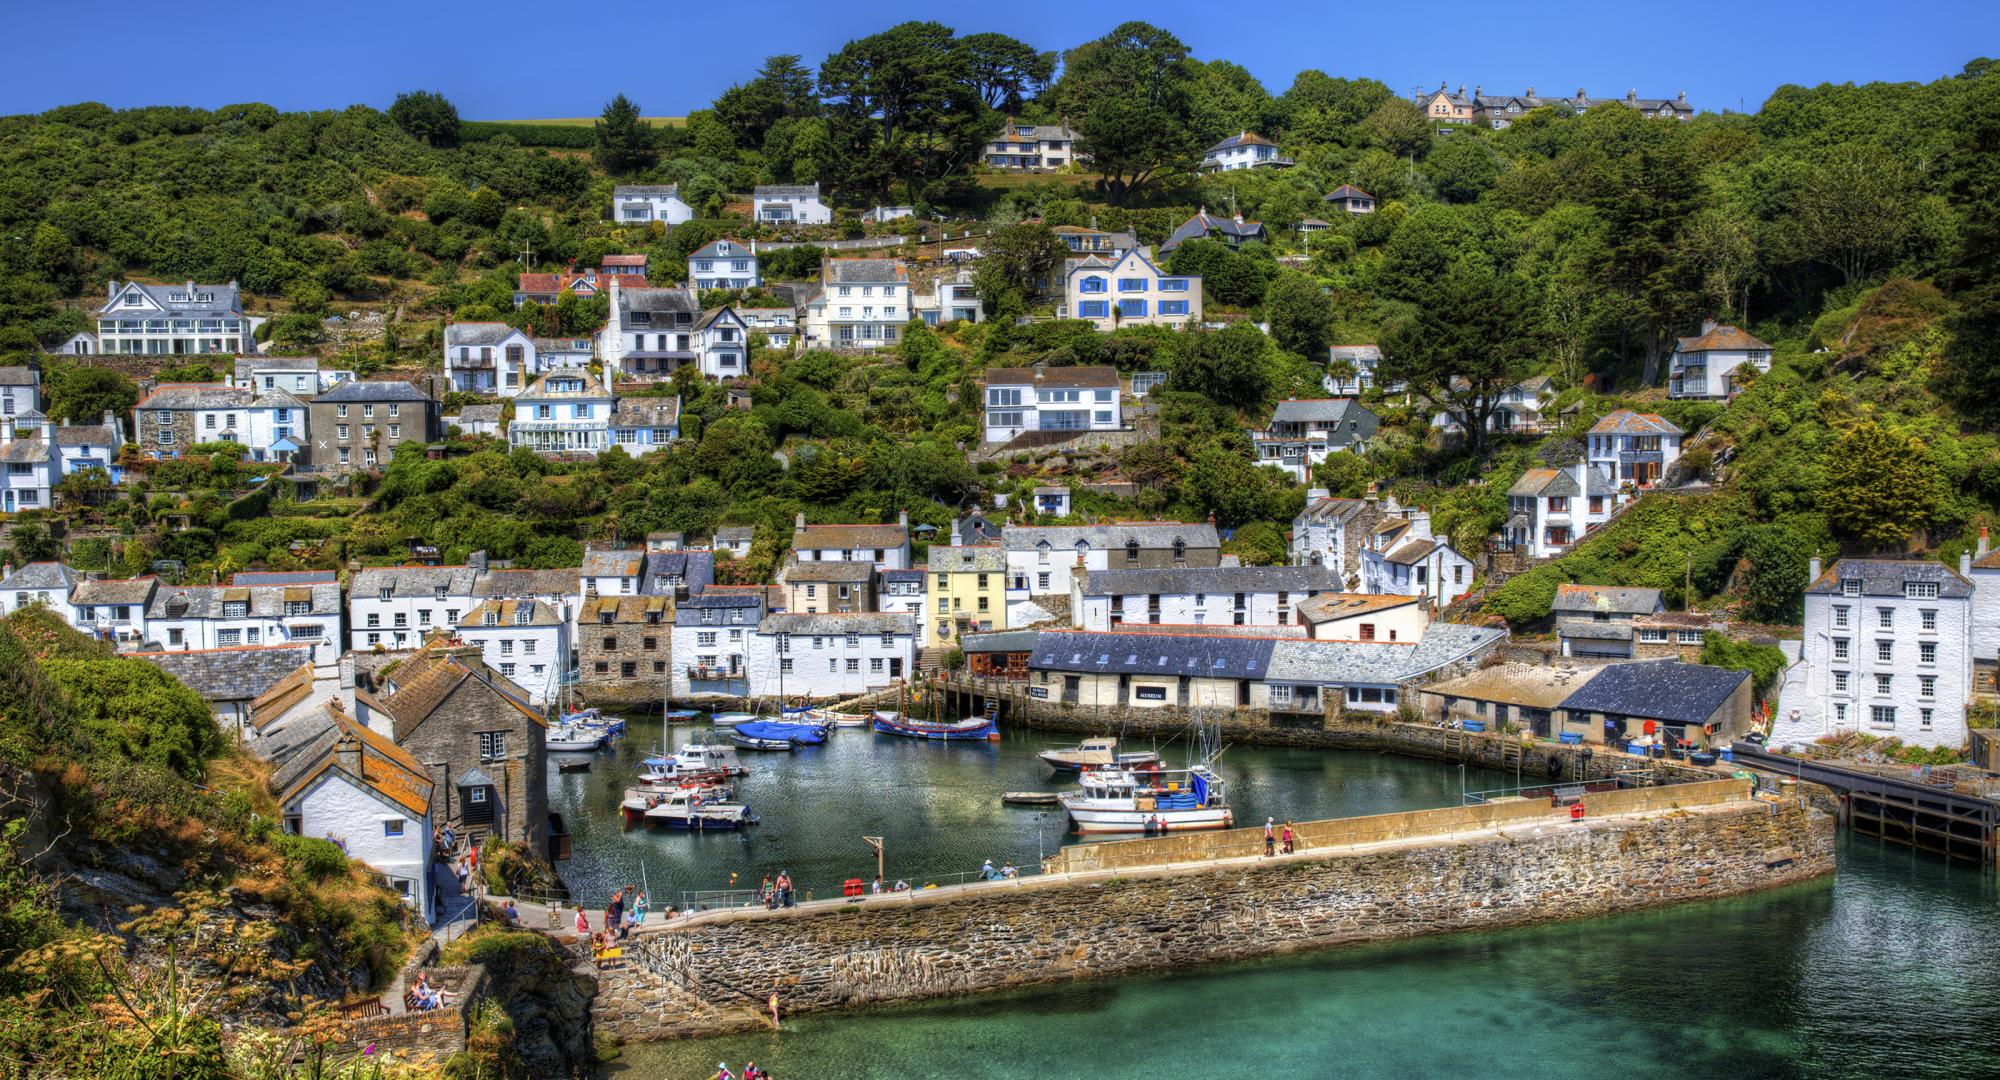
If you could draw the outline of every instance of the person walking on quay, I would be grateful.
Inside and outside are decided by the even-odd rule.
[[[766,910],[775,909],[777,905],[777,892],[770,875],[765,875],[760,890],[760,898]]]
[[[882,879],[879,875],[873,879],[872,892],[875,895],[879,895],[883,892],[884,886]]]
[[[777,888],[781,906],[787,908],[794,907],[793,895],[794,889],[793,882],[789,875],[788,870],[782,870],[777,880]]]
[[[641,889],[637,894],[632,906],[636,925],[643,926],[650,907],[646,892]]]
[[[1266,857],[1271,857],[1275,852],[1275,819],[1267,818],[1263,839]]]
[[[724,1062],[718,1062],[718,1072],[713,1080],[737,1080],[734,1074]]]
[[[575,929],[579,940],[586,940],[591,933],[587,912],[579,906],[575,923]]]
[[[1295,852],[1295,836],[1292,822],[1288,820],[1283,827],[1282,831],[1283,853],[1289,855]]]
[[[608,934],[619,930],[624,907],[622,890],[616,890],[612,895],[607,905],[604,915],[604,928]]]

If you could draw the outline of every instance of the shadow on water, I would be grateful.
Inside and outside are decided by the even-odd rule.
[[[1724,1077],[1845,1080],[1982,1078],[2000,1075],[2000,943],[1993,872],[1943,862],[1864,839],[1842,838],[1838,878],[1751,896],[1578,922],[1341,949],[1255,962],[845,1014],[807,1015],[788,1021],[784,1032],[628,1048],[607,1076],[684,1078],[712,1075],[715,1062],[754,1059],[783,1078],[949,1076],[955,1078],[1250,1076],[1527,1079],[1618,1076],[1622,1080]],[[1298,763],[1274,763],[1273,772],[1307,771]]]

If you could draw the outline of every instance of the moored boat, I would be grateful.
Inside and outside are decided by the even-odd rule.
[[[606,741],[607,737],[603,732],[586,728],[559,726],[550,729],[545,739],[545,749],[550,752],[593,752]]]
[[[828,709],[819,709],[815,719],[831,728],[861,728],[869,726],[870,716],[864,713],[845,712]]]
[[[718,727],[733,727],[739,724],[758,720],[760,717],[754,713],[735,711],[737,712],[722,712],[711,714],[710,721],[712,725]]]
[[[669,722],[691,720],[697,718],[700,714],[700,710],[692,709],[682,709],[670,708],[663,711],[663,719]]]
[[[1074,747],[1046,749],[1037,753],[1038,758],[1058,773],[1075,773],[1087,768],[1121,767],[1138,768],[1157,764],[1160,760],[1156,751],[1120,752],[1118,739],[1106,736],[1084,739]]]
[[[952,721],[922,720],[894,710],[878,710],[873,715],[873,728],[876,732],[912,738],[945,741],[998,741],[1000,737],[997,727],[990,718],[978,717]]]
[[[747,734],[739,730],[731,734],[730,740],[738,748],[761,751],[792,751],[796,746],[790,739],[763,737]]]
[[[1001,802],[1008,805],[1033,806],[1052,806],[1059,805],[1059,794],[1052,792],[1024,791],[1011,791],[1002,793]]]
[[[734,734],[762,740],[783,740],[795,745],[817,745],[823,742],[825,737],[825,728],[817,724],[768,721],[754,721],[738,725]]]
[[[1233,822],[1233,813],[1226,802],[1223,780],[1209,764],[1199,764],[1185,770],[1142,771],[1126,768],[1087,769],[1081,774],[1079,790],[1061,793],[1059,803],[1067,812],[1075,832],[1082,833],[1157,833],[1228,828]]]
[[[680,791],[657,791],[627,788],[621,803],[621,810],[628,825],[644,824],[648,826],[699,831],[708,830],[729,830],[756,823],[757,819],[743,805],[725,801],[711,801],[698,792]]]

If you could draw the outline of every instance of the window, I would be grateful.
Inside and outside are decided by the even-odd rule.
[[[1904,594],[1905,598],[1922,599],[1936,599],[1939,594],[1939,587],[1936,581],[1915,581],[1904,583]]]
[[[884,661],[882,657],[870,658],[870,671],[874,674],[879,674],[883,672],[884,668]]]
[[[1701,631],[1693,630],[1680,630],[1678,634],[1678,643],[1682,645],[1701,645],[1703,641],[1703,635]]]
[[[1188,279],[1182,278],[1162,278],[1159,282],[1159,290],[1163,292],[1185,292],[1188,288]]]
[[[383,824],[383,831],[385,838],[399,838],[403,836],[405,821],[401,819],[384,819]]]
[[[1841,580],[1842,595],[1851,597],[1862,596],[1863,581],[1858,578],[1849,578]]]
[[[599,674],[607,674],[609,670],[609,665],[608,661],[597,661],[594,665],[595,672]]]
[[[478,732],[479,756],[481,761],[492,761],[506,756],[506,732],[501,731]]]
[[[1936,687],[1937,677],[1933,675],[1921,675],[1919,679],[1919,698],[1932,699],[1937,698]]]
[[[1833,627],[1837,629],[1846,629],[1849,625],[1849,608],[1845,606],[1836,606],[1832,608],[1833,618]]]
[[[1834,716],[1836,724],[1843,724],[1847,721],[1848,713],[1848,707],[1846,703],[1836,703],[1834,707]]]
[[[1118,291],[1122,293],[1145,292],[1148,288],[1148,280],[1141,278],[1120,278],[1118,282]]]
[[[711,647],[716,644],[717,636],[716,632],[702,632],[697,634],[697,643],[698,647]]]
[[[1834,660],[1845,660],[1849,658],[1849,640],[1845,638],[1835,638],[1832,642]]]
[[[847,658],[845,669],[847,673],[854,674],[859,673],[859,658]]]
[[[283,608],[283,614],[288,617],[311,615],[311,601],[285,601]]]
[[[1892,691],[1892,676],[1885,674],[1877,674],[1875,678],[1876,688],[1876,695],[1888,696]]]
[[[1100,319],[1108,317],[1108,302],[1100,300],[1081,301],[1078,306],[1078,317],[1084,319]]]
[[[1176,315],[1183,316],[1188,314],[1188,303],[1184,300],[1160,300],[1157,306],[1157,314],[1164,316]]]
[[[219,631],[217,637],[218,646],[231,647],[241,644],[241,631],[233,629]]]
[[[1920,628],[1925,631],[1935,631],[1937,627],[1937,609],[1920,609]]]
[[[1553,496],[1548,498],[1548,512],[1552,514],[1569,513],[1569,497]]]
[[[501,639],[499,642],[501,656],[511,656],[513,652],[514,641],[510,639]]]
[[[1118,301],[1118,308],[1121,316],[1127,318],[1136,318],[1145,317],[1147,310],[1147,302],[1141,298],[1125,298]]]
[[[780,671],[786,673],[792,672],[793,668],[793,659],[789,657],[780,658],[779,667]]]
[[[1079,283],[1079,291],[1083,293],[1101,293],[1107,291],[1107,283],[1105,278],[1091,276],[1083,278]]]
[[[222,607],[222,615],[226,618],[236,618],[247,617],[249,613],[249,606],[247,601],[225,601]]]
[[[1877,659],[1881,662],[1891,662],[1893,658],[1893,642],[1889,640],[1877,640]]]
[[[1894,609],[1887,607],[1878,608],[1878,627],[1882,629],[1893,629],[1894,623]]]
[[[1895,706],[1872,706],[1871,711],[1871,725],[1880,728],[1884,727],[1893,728],[1895,724],[1896,710]]]
[[[637,671],[636,662],[627,661],[620,664],[620,675],[624,678],[632,678],[636,676]]]
[[[1667,631],[1661,628],[1640,628],[1639,633],[1639,639],[1642,643],[1655,644],[1662,644],[1667,642],[1668,638]]]
[[[1051,574],[1048,572],[1041,572],[1037,574],[1037,588],[1042,591],[1046,592],[1051,586]]]
[[[1937,643],[1930,641],[1919,642],[1919,663],[1926,665],[1936,664]]]
[[[1920,728],[1924,730],[1929,730],[1932,728],[1933,712],[1932,708],[1920,708]]]
[[[1849,688],[1849,673],[1845,671],[1834,671],[1832,675],[1833,691],[1845,694]]]

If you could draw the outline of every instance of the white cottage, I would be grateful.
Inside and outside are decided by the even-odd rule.
[[[287,833],[332,841],[350,858],[381,874],[391,888],[428,923],[434,915],[429,877],[433,857],[431,805],[433,783],[423,764],[389,738],[369,730],[329,703],[318,733],[289,757],[272,779]]]
[[[477,645],[487,666],[496,670],[528,693],[532,707],[546,708],[557,700],[563,675],[571,668],[570,613],[566,606],[533,599],[483,601],[462,616],[455,626],[456,635],[468,645]]]
[[[1122,326],[1161,325],[1177,328],[1201,321],[1203,309],[1202,279],[1198,276],[1169,274],[1158,267],[1143,248],[1129,249],[1108,259],[1094,256],[1079,261],[1068,271],[1065,282],[1065,315],[1092,323],[1098,330],[1109,332]]]
[[[452,390],[511,397],[519,394],[543,369],[535,342],[529,335],[504,323],[492,322],[465,322],[446,325],[444,341],[444,374]]]
[[[694,217],[693,209],[679,196],[678,185],[619,185],[614,188],[613,201],[613,218],[617,223],[625,225],[643,225],[656,220],[670,226],[687,222]]]
[[[796,225],[826,225],[832,222],[832,210],[821,201],[819,183],[805,185],[759,185],[753,191],[754,220],[760,224],[781,226]]]
[[[718,239],[695,251],[688,257],[687,280],[694,289],[751,289],[762,286],[758,258],[753,248],[732,240]]]
[[[617,400],[596,376],[587,370],[567,369],[543,376],[518,395],[514,417],[508,428],[509,445],[545,454],[564,453],[595,454],[609,445],[612,413]]]
[[[1756,372],[1769,371],[1773,347],[1734,326],[1720,325],[1708,319],[1697,336],[1679,339],[1669,364],[1668,382],[1669,396],[1673,398],[1724,400],[1734,397],[1740,388],[1739,370],[1747,367]]]

